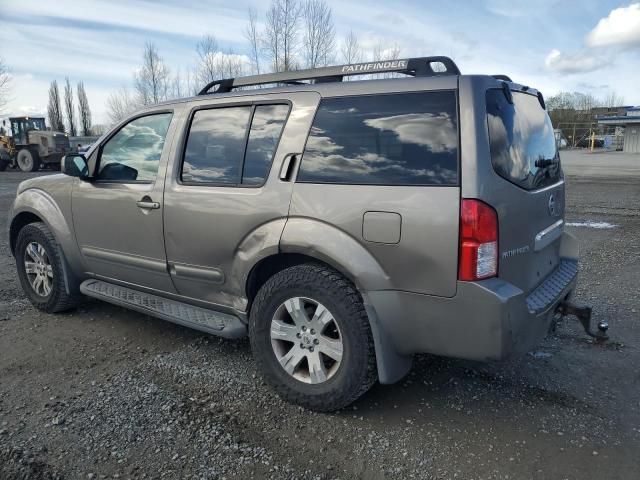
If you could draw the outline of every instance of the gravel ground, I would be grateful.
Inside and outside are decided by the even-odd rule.
[[[20,290],[6,235],[6,216],[0,217],[0,479],[164,478],[387,479],[423,478],[500,479],[640,479],[640,317],[640,210],[640,160],[632,174],[602,177],[602,169],[591,169],[592,175],[568,176],[568,220],[572,222],[607,222],[617,227],[609,229],[570,227],[582,241],[581,281],[576,300],[594,305],[594,317],[610,322],[612,342],[605,347],[594,346],[573,321],[564,323],[533,352],[509,363],[485,364],[419,355],[408,378],[393,386],[376,386],[351,408],[332,414],[317,414],[284,403],[259,379],[247,341],[225,341],[97,301],[88,302],[75,312],[48,316],[33,309]],[[34,174],[0,172],[0,210],[6,212],[20,181]]]

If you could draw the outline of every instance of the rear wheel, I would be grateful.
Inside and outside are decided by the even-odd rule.
[[[32,304],[37,308],[48,313],[60,312],[75,307],[81,298],[67,292],[67,285],[72,280],[66,277],[59,248],[52,234],[44,223],[39,222],[26,225],[18,234],[15,253],[17,271],[22,287]]]
[[[361,396],[375,383],[376,375],[374,346],[368,320],[361,297],[353,285],[332,268],[316,264],[303,264],[286,269],[276,274],[265,283],[256,296],[250,315],[250,336],[254,355],[265,378],[285,400],[318,411],[330,411],[345,407]]]
[[[40,160],[38,155],[27,148],[23,148],[18,152],[17,157],[17,164],[21,171],[26,172],[32,172],[36,171],[39,167]]]

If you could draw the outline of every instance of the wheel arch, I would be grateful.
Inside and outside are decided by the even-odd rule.
[[[332,268],[340,273],[355,284],[348,274],[338,266],[334,265],[316,257],[299,253],[286,253],[280,252],[261,259],[250,271],[247,277],[245,288],[245,293],[248,300],[247,315],[250,311],[250,308],[257,293],[262,286],[270,277],[283,270],[292,266],[308,263],[318,263]]]
[[[412,365],[412,357],[399,355],[396,351],[378,318],[378,314],[368,298],[367,290],[385,290],[390,288],[389,277],[374,257],[355,239],[335,227],[316,220],[290,218],[287,222],[281,238],[279,252],[265,257],[255,264],[248,274],[245,287],[246,296],[248,301],[247,312],[249,315],[253,300],[259,289],[272,275],[291,266],[304,263],[319,263],[333,268],[354,284],[363,299],[374,341],[378,379],[383,384],[395,383],[407,374]]]
[[[81,277],[80,273],[84,271],[83,263],[75,239],[73,231],[60,207],[52,197],[46,191],[35,188],[30,188],[19,193],[14,203],[9,226],[9,240],[11,253],[15,255],[16,242],[20,231],[23,227],[31,223],[38,222],[44,223],[51,232],[60,248],[65,264],[65,268],[69,268],[69,274]]]
[[[13,217],[11,221],[9,230],[10,250],[13,256],[15,253],[15,249],[18,235],[20,231],[27,225],[33,223],[41,222],[46,223],[41,217],[30,211],[22,211]]]

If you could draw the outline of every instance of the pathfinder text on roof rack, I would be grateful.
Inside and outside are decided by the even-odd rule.
[[[392,61],[388,61],[367,63],[345,65],[341,68],[343,73],[360,72],[368,72],[372,70],[395,69],[407,69],[407,60],[396,60]]]

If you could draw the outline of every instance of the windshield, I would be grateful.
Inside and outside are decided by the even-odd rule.
[[[528,93],[512,92],[513,103],[509,103],[502,89],[490,89],[486,93],[487,112],[491,157],[494,169],[500,176],[521,187],[528,190],[538,189],[557,182],[561,175],[559,156],[557,151],[553,127],[547,112],[542,107],[537,96]]]
[[[45,126],[45,122],[43,118],[21,118],[19,119],[11,119],[12,134],[16,137],[20,137],[30,131],[36,130],[37,131],[42,131],[46,130]]]
[[[25,120],[24,123],[24,128],[26,131],[35,130],[45,130],[45,128],[44,119],[39,118],[41,119],[33,119]]]

